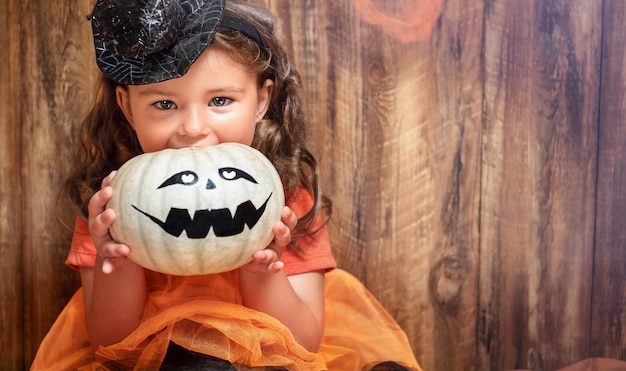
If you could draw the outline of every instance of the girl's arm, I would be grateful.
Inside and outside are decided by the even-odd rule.
[[[128,246],[117,243],[111,239],[108,231],[115,218],[115,214],[113,210],[105,208],[112,194],[112,190],[109,186],[112,174],[103,181],[102,189],[95,193],[89,204],[89,230],[97,251],[96,263],[94,268],[81,268],[81,278],[83,290],[87,332],[90,343],[93,348],[97,348],[101,345],[109,345],[120,341],[138,327],[144,312],[147,296],[147,292],[144,269],[126,258],[130,250]]]
[[[102,271],[102,258],[98,255],[95,268],[81,268],[80,273],[83,290],[87,333],[91,345],[95,350],[100,346],[106,346],[119,342],[139,326],[144,310],[147,296],[144,269],[136,264],[130,262],[118,267],[111,273],[107,274]]]
[[[287,277],[283,271],[273,274],[251,272],[242,270],[240,274],[240,283],[243,300],[245,306],[268,314],[276,318],[289,328],[298,343],[311,352],[317,352],[322,340],[324,328],[324,275],[321,271],[294,275]]]
[[[324,285],[324,275],[322,271],[287,276],[282,269],[283,263],[279,261],[280,256],[291,239],[290,230],[297,223],[297,218],[291,209],[284,207],[282,217],[282,223],[278,222],[274,227],[275,240],[265,249],[256,252],[253,256],[254,260],[240,270],[240,289],[243,300],[245,306],[271,315],[288,327],[298,342],[309,351],[317,353],[323,336],[325,316]]]

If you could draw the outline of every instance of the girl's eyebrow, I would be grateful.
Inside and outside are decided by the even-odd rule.
[[[175,95],[176,92],[165,90],[160,89],[157,87],[144,87],[138,91],[138,95],[143,96],[151,96],[155,95],[168,96]],[[244,89],[240,87],[232,85],[227,85],[229,86],[218,87],[207,90],[206,93],[213,95],[217,95],[227,93],[239,93],[244,91]]]
[[[141,89],[138,91],[138,95],[142,96],[161,95],[167,95],[171,94],[167,92],[166,91],[155,88],[144,88],[146,89]]]
[[[215,94],[232,93],[236,93],[243,92],[244,90],[245,89],[237,86],[224,86],[220,87],[217,87],[206,91],[210,94]]]

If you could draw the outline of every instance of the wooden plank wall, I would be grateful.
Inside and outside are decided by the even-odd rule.
[[[0,3],[0,24],[8,25],[0,35],[0,51],[4,63],[0,70],[0,99],[6,103],[5,109],[0,109],[0,267],[2,274],[0,281],[0,325],[2,329],[0,337],[0,368],[15,369],[21,364],[24,335],[20,328],[23,321],[23,289],[22,278],[18,268],[21,267],[22,205],[22,181],[20,167],[20,98],[19,94],[21,81],[20,76],[20,29],[10,20],[19,17],[20,0],[11,0]]]
[[[409,22],[399,34],[367,22],[363,18],[401,19],[408,13],[412,19],[419,19],[422,9],[413,1],[377,2],[386,6],[373,14],[355,11],[354,3],[347,1],[289,3],[272,0],[271,5],[280,18],[288,21],[283,27],[312,100],[309,110],[313,118],[314,137],[319,147],[326,189],[334,200],[334,221],[331,227],[335,252],[340,264],[363,281],[402,325],[413,343],[417,358],[428,369],[450,369],[473,363],[475,349],[476,285],[478,242],[478,196],[480,177],[481,63],[482,5],[475,2],[447,2],[441,18],[437,24],[438,13],[428,23],[427,37],[420,41],[403,41],[413,35],[418,39],[420,29]],[[300,33],[304,28],[317,36],[301,40]]]
[[[1,35],[3,60],[8,60],[9,69],[2,68],[2,100],[8,104],[2,111],[2,146],[0,150],[2,167],[0,194],[2,251],[0,251],[2,275],[0,307],[2,323],[0,370],[19,369],[29,365],[41,340],[66,302],[79,285],[78,274],[63,267],[71,235],[66,223],[69,210],[59,203],[59,194],[68,169],[69,157],[79,118],[85,114],[90,95],[90,86],[95,80],[91,34],[86,17],[92,6],[86,2],[66,1],[51,3],[43,0],[23,1],[2,2],[2,16],[7,31]]]
[[[620,0],[354,0],[320,1],[254,0],[272,8],[280,19],[286,46],[302,75],[312,123],[311,138],[321,163],[324,188],[335,201],[331,237],[339,264],[364,282],[406,331],[417,357],[425,370],[497,370],[517,368],[551,370],[594,355],[626,360],[626,336],[621,329],[626,318],[626,152],[625,106],[626,67],[625,8]],[[67,162],[76,128],[89,103],[95,70],[89,24],[85,19],[94,1],[7,0],[0,4],[0,24],[8,25],[1,35],[0,97],[5,106],[0,112],[0,294],[0,370],[27,369],[41,339],[78,284],[78,275],[62,266],[70,240],[63,223],[69,211],[58,204],[57,194],[67,173]]]
[[[67,300],[78,286],[77,274],[65,268],[63,263],[67,255],[71,234],[68,224],[70,210],[63,204],[59,194],[69,169],[70,159],[79,121],[86,113],[91,91],[90,87],[95,81],[95,69],[89,59],[93,54],[90,28],[85,16],[91,12],[91,7],[87,2],[65,1],[52,4],[46,0],[20,1],[20,6],[21,106],[20,145],[22,192],[21,208],[23,212],[21,241],[22,261],[18,271],[22,274],[23,288],[23,355],[26,361],[33,359],[39,343]]]
[[[483,132],[481,207],[481,250],[479,300],[479,347],[478,368],[494,369],[501,365],[549,370],[577,360],[589,353],[590,301],[592,288],[597,154],[598,111],[602,28],[602,2],[582,1],[543,1],[491,2],[485,12],[484,121]]]
[[[626,15],[626,8],[623,1],[605,1],[603,17],[602,62],[598,153],[598,171],[596,219],[596,234],[594,248],[594,276],[592,296],[591,353],[604,355],[608,357],[626,359],[626,333],[623,328],[626,321],[626,280],[624,280],[624,270],[626,266],[626,189],[626,126],[624,122],[626,115],[626,93],[624,89],[626,85],[626,26],[623,20]]]

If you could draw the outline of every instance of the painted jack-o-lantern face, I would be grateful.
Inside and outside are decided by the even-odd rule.
[[[234,269],[250,261],[253,252],[266,247],[273,238],[272,227],[275,221],[280,220],[280,211],[284,203],[283,188],[279,177],[272,165],[261,153],[248,146],[234,143],[225,143],[213,147],[170,149],[138,156],[130,160],[120,168],[111,183],[114,191],[108,206],[116,211],[116,221],[109,230],[115,240],[129,245],[131,249],[130,259],[147,268],[160,272],[179,275],[191,275],[217,273]]]

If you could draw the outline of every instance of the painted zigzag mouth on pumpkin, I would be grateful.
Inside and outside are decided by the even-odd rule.
[[[147,217],[169,234],[179,238],[183,231],[186,231],[187,237],[193,239],[201,239],[207,237],[211,227],[216,237],[227,237],[239,234],[243,231],[246,224],[251,230],[263,214],[272,195],[271,193],[261,207],[256,208],[250,200],[244,202],[238,205],[234,217],[228,208],[216,209],[211,210],[207,209],[196,210],[192,219],[188,210],[189,209],[171,208],[164,222],[133,205],[132,207]]]

